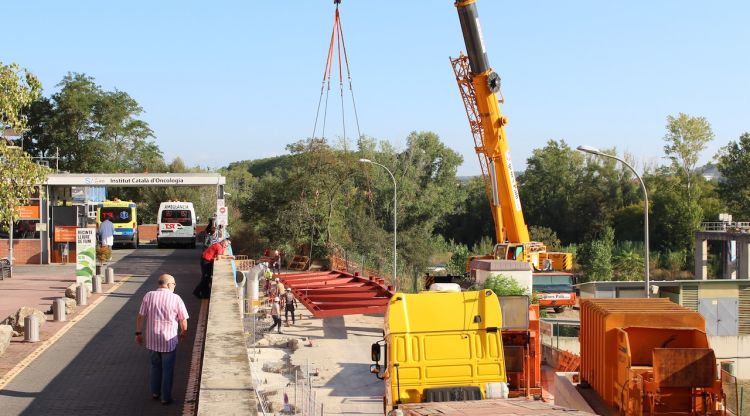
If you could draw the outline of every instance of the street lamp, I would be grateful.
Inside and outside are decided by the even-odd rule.
[[[603,153],[599,150],[593,147],[585,145],[579,145],[576,150],[598,156],[615,159],[615,160],[619,161],[629,168],[639,180],[644,196],[644,226],[645,276],[646,299],[650,297],[650,285],[649,262],[649,234],[648,211],[648,194],[644,182],[633,167],[624,160],[614,155]]]
[[[395,178],[391,171],[385,166],[379,163],[370,160],[362,157],[359,161],[361,163],[368,163],[376,165],[381,167],[387,171],[393,180],[394,192],[393,225],[393,276],[394,281],[397,291],[399,288],[399,284],[397,276],[397,186]]]

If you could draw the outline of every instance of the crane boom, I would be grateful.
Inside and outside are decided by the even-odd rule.
[[[502,115],[497,94],[500,90],[500,76],[490,67],[484,44],[478,17],[475,0],[458,0],[455,4],[457,9],[468,57],[463,55],[451,61],[454,69],[470,122],[475,141],[475,149],[479,158],[487,194],[495,224],[496,242],[501,242],[525,243],[530,241],[528,229],[524,219],[504,127],[507,123],[507,118]]]

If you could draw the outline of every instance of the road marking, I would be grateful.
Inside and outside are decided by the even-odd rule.
[[[186,392],[182,412],[183,416],[194,416],[197,412],[198,397],[200,388],[200,376],[206,325],[208,310],[208,305],[209,301],[206,299],[201,300],[201,306],[198,319],[196,326],[196,332],[193,347]]]
[[[93,309],[113,292],[130,279],[133,275],[125,275],[121,280],[113,285],[107,292],[103,294],[82,311],[76,315],[59,330],[48,339],[41,342],[41,344],[8,372],[0,378],[0,390],[2,390],[19,374],[67,332],[78,322],[87,316]]]

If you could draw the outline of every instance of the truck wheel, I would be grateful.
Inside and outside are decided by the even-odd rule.
[[[188,246],[192,249],[195,249],[196,247],[196,243],[194,239],[190,244],[190,246]]]
[[[556,313],[560,313],[564,312],[565,308],[565,306],[557,306],[559,307],[554,307],[555,314]]]
[[[164,248],[164,244],[161,241],[157,239],[157,248]]]

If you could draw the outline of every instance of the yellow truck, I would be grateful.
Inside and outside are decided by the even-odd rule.
[[[385,382],[384,413],[409,403],[460,401],[508,397],[508,393],[501,332],[502,324],[501,308],[498,297],[490,290],[464,292],[456,291],[432,291],[416,294],[396,293],[391,297],[385,316],[384,339],[372,345],[371,355],[374,363],[369,370]],[[381,357],[384,362],[384,368],[380,366]]]

